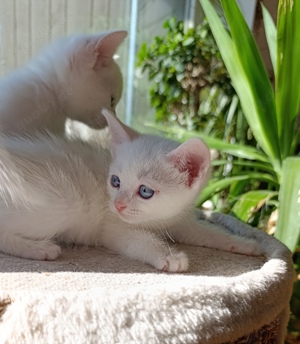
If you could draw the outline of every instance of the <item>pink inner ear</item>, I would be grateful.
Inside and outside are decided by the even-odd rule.
[[[186,182],[188,187],[192,187],[195,182],[200,179],[206,174],[209,169],[210,163],[210,153],[208,148],[203,141],[196,139],[191,139],[180,145],[177,149],[176,149],[168,154],[167,155],[168,160],[182,173],[187,173],[188,178]]]
[[[190,155],[185,157],[181,157],[177,156],[174,162],[178,168],[180,172],[184,172],[183,173],[187,172],[188,175],[187,186],[190,187],[192,186],[194,182],[198,177],[200,172],[201,166],[203,163],[203,159],[199,158],[200,157],[194,154],[190,154]]]

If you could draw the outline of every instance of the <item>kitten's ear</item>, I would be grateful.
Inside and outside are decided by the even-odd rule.
[[[204,177],[206,183],[206,177],[209,173],[210,169],[210,152],[206,144],[200,139],[192,138],[183,143],[178,147],[169,153],[167,155],[167,160],[173,164],[180,172],[187,173],[187,186],[192,187],[196,184],[198,185],[197,181],[201,181]]]
[[[114,151],[116,146],[122,144],[132,141],[138,137],[140,135],[136,131],[131,128],[127,126],[123,123],[115,116],[109,111],[106,109],[102,109],[102,113],[106,120],[108,124],[111,133],[112,143],[112,150]]]
[[[127,35],[127,31],[120,30],[122,31],[112,31],[102,35],[101,37],[91,39],[88,43],[87,47],[87,51],[93,52],[93,67],[96,69],[106,64],[108,60],[111,60],[116,51]]]

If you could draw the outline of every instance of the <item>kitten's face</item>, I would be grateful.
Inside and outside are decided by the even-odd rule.
[[[160,164],[158,161],[148,164],[146,169],[144,163],[139,163],[131,161],[131,164],[123,163],[120,158],[112,164],[108,179],[108,188],[110,196],[110,209],[124,221],[133,224],[140,224],[170,219],[175,217],[189,205],[194,201],[194,196],[185,185],[182,177],[175,168],[161,157]],[[157,166],[160,165],[160,174]]]
[[[184,169],[180,170],[175,162],[170,158],[168,153],[177,149],[179,144],[172,141],[152,136],[144,135],[134,141],[118,147],[115,153],[114,159],[111,165],[107,182],[110,196],[110,210],[119,216],[124,222],[135,224],[147,224],[154,222],[168,221],[176,218],[181,215],[192,206],[199,193],[202,186],[207,180],[205,175],[208,171],[207,166],[204,172],[200,171],[197,173],[202,183],[197,180],[191,186],[189,182],[190,178],[189,172]]]
[[[114,61],[113,59],[107,59],[106,64],[96,69],[90,68],[88,64],[82,64],[79,68],[81,69],[72,74],[72,79],[70,84],[71,91],[69,95],[69,106],[68,113],[71,119],[83,122],[93,128],[98,129],[106,126],[106,122],[101,113],[102,108],[106,108],[115,114],[116,106],[121,98],[123,81],[121,72],[118,65]]]
[[[210,152],[204,142],[198,139],[190,139],[181,144],[172,140],[150,135],[140,135],[123,124],[108,111],[104,110],[103,114],[108,122],[111,134],[111,148],[112,158],[107,181],[110,198],[109,209],[125,222],[139,225],[172,220],[182,216],[185,210],[189,210],[201,190],[208,180],[210,173]]]
[[[101,112],[103,108],[109,109],[113,113],[115,113],[115,108],[121,97],[123,84],[122,75],[119,67],[115,62],[113,57],[117,49],[127,35],[126,31],[117,31],[97,36],[76,36],[68,42],[69,46],[67,56],[68,60],[66,74],[64,77],[65,83],[69,90],[66,104],[68,116],[74,120],[80,121],[96,129],[102,128],[106,125],[106,121]]]

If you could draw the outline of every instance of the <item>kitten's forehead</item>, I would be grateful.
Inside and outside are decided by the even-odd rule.
[[[151,135],[142,135],[137,138],[131,142],[127,144],[127,148],[124,144],[123,150],[130,151],[130,155],[133,160],[137,158],[143,162],[149,161],[152,158],[162,158],[168,153],[179,146],[179,143],[165,138]]]
[[[163,138],[155,136],[147,135],[142,135],[132,141],[118,146],[116,152],[115,161],[116,165],[119,168],[135,170],[138,175],[146,174],[148,170],[152,168],[161,163],[165,163],[165,155],[169,152],[176,148],[179,144],[177,142]]]
[[[112,163],[112,168],[116,173],[120,173],[124,179],[126,179],[128,183],[137,183],[140,181],[145,181],[150,180],[155,183],[170,185],[174,183],[180,183],[182,177],[174,167],[166,161],[166,154],[179,146],[179,143],[168,139],[149,135],[142,135],[131,142],[120,145],[117,149],[115,157]]]

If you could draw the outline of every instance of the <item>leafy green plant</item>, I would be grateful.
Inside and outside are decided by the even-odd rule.
[[[236,2],[223,0],[221,2],[230,32],[230,34],[224,26],[209,0],[200,0],[223,59],[241,103],[242,108],[252,132],[259,145],[259,150],[243,145],[224,145],[220,142],[215,142],[218,149],[231,154],[240,158],[239,163],[250,160],[256,172],[247,172],[222,180],[212,180],[199,202],[202,202],[216,192],[220,192],[231,183],[235,183],[235,187],[243,191],[237,186],[247,180],[266,181],[266,189],[243,193],[242,198],[248,202],[239,201],[234,208],[236,216],[245,218],[245,214],[250,214],[254,204],[273,197],[279,190],[279,219],[275,236],[286,244],[294,252],[300,236],[300,158],[296,157],[300,134],[297,120],[300,98],[300,85],[299,81],[300,69],[300,27],[297,22],[300,16],[300,2],[289,0],[279,0],[277,30],[267,10],[263,6],[264,23],[272,61],[275,72],[275,89],[273,89],[252,35]]]
[[[156,109],[156,120],[163,122],[167,121],[176,122],[180,125],[189,129],[205,130],[219,137],[223,137],[226,119],[230,124],[231,132],[235,130],[236,125],[233,114],[241,110],[236,95],[207,21],[205,20],[197,27],[184,30],[184,22],[171,18],[164,23],[164,27],[167,31],[166,35],[155,37],[154,42],[149,47],[145,42],[141,47],[138,54],[138,64],[144,72],[148,71],[148,77],[153,82],[150,92],[151,105]]]
[[[226,142],[212,136],[208,135],[203,132],[189,131],[179,127],[148,123],[148,126],[160,131],[165,135],[183,141],[193,137],[201,137],[219,156],[212,161],[213,169],[213,176],[207,187],[202,191],[198,199],[198,204],[199,208],[207,199],[212,200],[216,209],[223,212],[230,212],[242,220],[256,226],[265,229],[268,219],[273,211],[275,211],[278,205],[278,194],[279,186],[277,178],[272,165],[269,162],[267,157],[258,149],[250,145],[245,145],[241,143]]]
[[[248,223],[259,214],[263,206],[267,205],[273,210],[278,208],[279,214],[275,236],[289,247],[294,254],[295,267],[298,272],[298,281],[295,285],[294,293],[291,304],[292,315],[290,325],[290,330],[299,331],[299,269],[300,263],[299,259],[300,249],[296,250],[300,235],[300,160],[299,153],[300,129],[297,120],[299,113],[300,91],[300,27],[298,21],[300,17],[300,2],[292,0],[279,0],[278,6],[277,29],[268,11],[263,7],[265,30],[275,74],[275,88],[271,84],[252,35],[235,0],[221,0],[229,31],[225,28],[209,0],[200,0],[223,59],[242,106],[243,111],[253,134],[259,145],[257,148],[241,142],[225,142],[202,133],[186,131],[182,128],[168,128],[163,130],[168,134],[184,140],[190,137],[201,136],[209,146],[236,158],[231,161],[232,174],[213,178],[198,200],[199,205],[228,189],[230,198],[235,199],[231,206],[232,213]],[[228,164],[228,160],[224,161],[217,159],[214,164]],[[241,170],[241,164],[246,167]]]
[[[200,133],[172,127],[164,129],[169,135],[184,139],[194,136],[200,136],[208,143],[210,147],[227,154],[227,158],[223,155],[212,164],[222,167],[199,197],[198,206],[208,199],[218,202],[218,196],[226,191],[225,197],[228,203],[228,209],[242,220],[256,225],[262,216],[263,210],[268,216],[279,207],[279,219],[277,223],[276,237],[285,243],[294,252],[300,237],[300,173],[299,143],[300,133],[297,117],[299,108],[300,90],[299,76],[300,72],[300,28],[297,24],[297,20],[300,16],[300,3],[290,0],[279,0],[277,29],[267,10],[263,7],[265,29],[275,73],[275,89],[271,84],[252,35],[235,1],[221,0],[230,33],[223,25],[214,9],[208,0],[200,0],[237,94],[252,134],[258,142],[258,146],[229,133],[225,140],[221,141],[211,135],[213,131],[203,129]],[[246,131],[244,126],[241,131]]]

